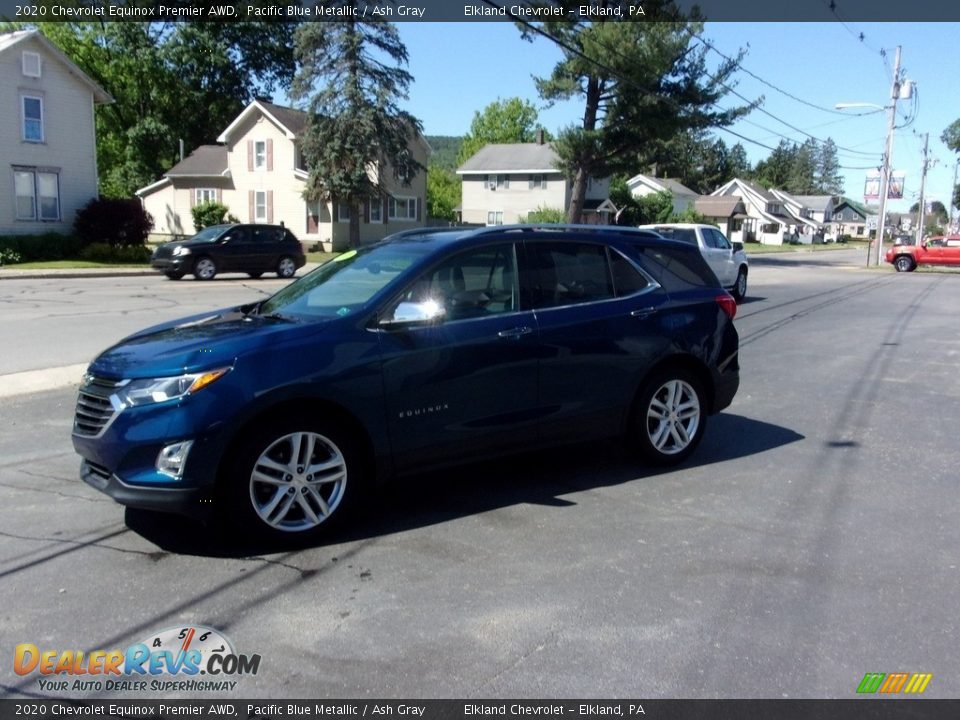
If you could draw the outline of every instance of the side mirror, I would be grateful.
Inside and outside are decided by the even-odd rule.
[[[446,312],[442,305],[432,299],[421,302],[400,302],[394,312],[392,318],[384,318],[379,321],[379,327],[386,329],[400,329],[408,327],[414,327],[439,323],[444,319]]]

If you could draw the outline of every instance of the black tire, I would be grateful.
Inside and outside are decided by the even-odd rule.
[[[194,261],[193,270],[193,274],[196,279],[205,281],[212,280],[217,273],[218,269],[215,261],[208,256],[200,256]]]
[[[657,372],[649,378],[637,397],[631,425],[631,437],[641,455],[651,464],[661,466],[677,465],[684,460],[694,451],[701,440],[705,430],[707,417],[707,405],[701,381],[693,374],[683,369],[665,369]]]
[[[277,266],[276,273],[279,278],[286,279],[292,278],[295,274],[297,269],[296,262],[291,256],[282,256],[278,262]]]
[[[909,272],[915,270],[915,263],[908,255],[904,255],[896,257],[893,264],[897,272]]]
[[[249,272],[247,273],[249,277],[253,279],[257,279],[261,277],[264,273],[262,271],[258,271],[256,272]]]
[[[737,279],[730,293],[739,304],[746,297],[748,272],[746,267],[741,267],[738,272]]]
[[[169,271],[164,273],[168,279],[176,281],[180,280],[184,277],[185,273],[184,271]]]
[[[310,541],[336,531],[355,513],[367,485],[368,465],[357,441],[349,432],[328,421],[291,418],[267,423],[254,428],[236,444],[238,452],[221,477],[221,490],[229,516],[226,520],[240,533],[271,541]],[[311,462],[305,462],[303,456],[312,449]],[[288,465],[288,473],[279,468]]]

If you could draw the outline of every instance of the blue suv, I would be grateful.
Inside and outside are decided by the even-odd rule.
[[[695,248],[646,231],[592,226],[507,227],[410,231],[338,256],[264,301],[162,324],[126,338],[94,359],[80,388],[72,437],[83,480],[125,505],[206,517],[216,511],[247,531],[282,537],[320,534],[339,524],[385,478],[541,446],[621,434],[653,464],[679,464],[694,450],[704,433],[708,416],[729,406],[739,385],[738,336],[732,321],[737,307]]]

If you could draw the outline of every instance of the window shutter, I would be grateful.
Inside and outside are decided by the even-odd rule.
[[[273,200],[274,190],[268,190],[266,194],[267,212],[267,216],[266,221],[269,225],[273,223]]]
[[[222,203],[222,188],[217,188],[216,191],[216,201],[220,203]]]
[[[255,222],[255,193],[252,189],[248,193],[248,222]]]
[[[197,190],[192,188],[189,192],[189,205],[191,209],[196,206],[196,200]]]
[[[383,200],[381,219],[383,224],[387,224],[388,220],[388,212],[389,208],[388,203],[388,197],[384,195]]]
[[[416,199],[416,219],[419,223],[422,219],[422,198],[418,197]]]
[[[247,171],[253,171],[254,167],[254,145],[253,140],[247,140]]]
[[[364,224],[369,224],[370,220],[370,203],[373,201],[369,199],[364,203],[364,216],[363,220]]]
[[[266,168],[268,172],[273,170],[273,139],[267,139],[266,144]]]

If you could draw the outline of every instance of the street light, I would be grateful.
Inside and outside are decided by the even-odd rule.
[[[886,205],[891,168],[893,137],[895,128],[896,104],[900,94],[900,71],[901,47],[897,45],[891,93],[892,104],[888,106],[881,106],[871,103],[839,103],[834,106],[838,109],[843,109],[853,107],[868,107],[889,111],[889,119],[881,174],[879,215],[877,235],[877,242],[876,265],[879,266],[882,255],[883,236],[885,231]],[[867,262],[867,268],[871,263],[870,254],[868,251]]]

